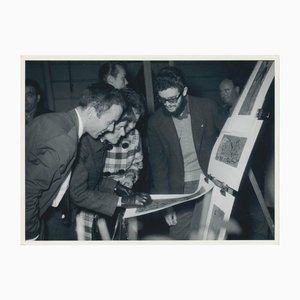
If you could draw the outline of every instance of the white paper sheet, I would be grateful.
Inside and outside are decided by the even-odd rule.
[[[153,202],[149,205],[143,208],[138,208],[126,209],[124,216],[124,218],[127,218],[139,216],[152,213],[158,211],[174,206],[178,204],[197,199],[202,196],[208,192],[213,188],[214,184],[208,179],[207,183],[203,174],[200,175],[199,183],[198,187],[194,193],[190,194],[155,194],[151,195]]]

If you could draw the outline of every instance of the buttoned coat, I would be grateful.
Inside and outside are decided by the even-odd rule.
[[[161,194],[184,193],[184,163],[182,151],[175,126],[171,116],[164,112],[162,106],[152,115],[149,121],[148,128],[149,157],[153,182],[151,192]],[[222,126],[223,122],[219,117],[216,104],[210,99],[200,98],[191,96],[187,96],[190,111],[192,132],[196,153],[200,166],[204,173],[207,173],[208,165],[212,149]]]

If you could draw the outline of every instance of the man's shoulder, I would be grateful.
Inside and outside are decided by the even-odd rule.
[[[158,108],[149,118],[149,122],[148,120],[149,126],[153,126],[154,124],[158,124],[166,118],[166,116],[163,111],[161,106],[160,108]]]
[[[189,96],[190,106],[191,107],[193,111],[199,111],[199,113],[210,115],[211,113],[216,114],[218,110],[216,102],[214,100],[207,98],[197,97],[193,96]]]
[[[47,135],[56,135],[60,133],[64,133],[69,131],[70,129],[74,127],[76,123],[73,112],[69,111],[70,112],[61,112],[55,113],[57,112],[43,114],[35,118],[31,123],[27,125],[26,130],[29,132],[34,132],[32,133],[37,134],[40,132],[43,136],[47,137]]]
[[[75,124],[74,120],[70,119],[70,114],[61,112],[63,113],[55,113],[45,114],[38,117],[31,122],[26,129],[26,143],[27,147],[32,149],[36,148],[49,147],[53,146],[55,149],[59,149],[63,148],[68,147],[73,149],[73,145],[77,143],[78,135],[77,128]]]
[[[92,153],[92,152],[96,153],[100,150],[104,148],[105,148],[104,142],[103,142],[99,139],[95,139],[90,136],[90,135],[86,133],[80,138],[79,150],[82,154],[85,153]]]

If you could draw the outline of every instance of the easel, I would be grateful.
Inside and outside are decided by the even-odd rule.
[[[248,173],[248,177],[251,183],[263,213],[265,217],[272,235],[274,238],[274,223],[267,207],[262,193],[256,179],[252,169],[250,168],[249,172]]]
[[[263,195],[258,185],[252,169],[245,173],[247,165],[258,135],[264,120],[268,119],[270,114],[263,111],[263,106],[267,92],[274,78],[275,64],[270,61],[258,61],[231,115],[227,120],[216,142],[211,154],[208,171],[216,186],[215,190],[216,192],[210,200],[209,210],[206,216],[204,216],[205,222],[203,222],[207,233],[202,239],[211,239],[208,235],[209,231],[214,231],[215,239],[223,240],[225,236],[224,232],[221,234],[217,227],[215,229],[211,224],[215,225],[217,222],[226,229],[226,224],[222,224],[222,214],[227,210],[226,220],[224,215],[223,220],[228,221],[234,201],[227,204],[227,200],[233,196],[235,198],[243,176],[247,174],[251,183],[255,194],[271,232],[274,237],[274,224],[266,205]],[[224,202],[220,197],[220,192],[224,197]],[[235,193],[230,193],[231,188]]]
[[[210,226],[212,219],[207,219],[210,214],[207,212],[211,211],[210,206],[211,206],[212,196],[202,199],[203,204],[202,205],[201,217],[199,221],[199,234],[194,238],[201,239],[210,239],[209,234],[216,230]],[[261,209],[266,220],[271,233],[274,238],[274,223],[272,218],[267,207],[262,193],[254,174],[252,169],[250,168],[247,174]],[[215,185],[218,189],[220,194],[226,197],[227,193],[235,197],[239,194],[235,191],[222,182],[219,181],[211,176],[208,175],[208,177]],[[219,239],[223,240],[226,235],[226,229],[224,233],[219,235],[215,231],[215,239]],[[220,228],[223,226],[227,227],[224,222],[224,224],[220,223]],[[227,217],[228,222],[230,217]]]
[[[274,237],[274,223],[272,218],[266,205],[263,195],[255,177],[253,170],[250,168],[248,172],[248,177],[250,181],[259,203],[270,230],[273,237]],[[265,120],[269,119],[270,115],[270,114],[263,111],[263,109],[259,109],[257,114],[257,118],[260,120]]]

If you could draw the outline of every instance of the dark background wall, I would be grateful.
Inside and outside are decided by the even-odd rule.
[[[25,69],[26,77],[38,81],[42,89],[45,106],[55,111],[66,111],[75,107],[78,103],[82,92],[88,85],[97,81],[99,67],[106,61],[26,61]],[[242,89],[255,65],[256,61],[250,60],[246,61],[151,61],[151,67],[153,78],[161,68],[171,64],[181,69],[185,76],[190,94],[210,98],[216,101],[220,100],[219,99],[218,87],[221,80],[225,77],[231,77],[237,80]],[[127,69],[127,75],[130,86],[141,92],[145,91],[144,90],[143,61],[125,61]]]

